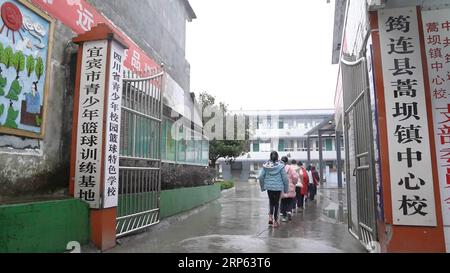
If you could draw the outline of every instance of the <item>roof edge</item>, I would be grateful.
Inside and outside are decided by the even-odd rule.
[[[185,6],[186,10],[188,14],[188,20],[190,23],[193,19],[197,19],[197,17],[189,1],[190,0],[182,0]]]

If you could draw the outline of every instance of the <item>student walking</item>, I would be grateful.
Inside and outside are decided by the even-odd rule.
[[[286,222],[287,220],[291,221],[292,219],[292,205],[295,195],[295,186],[298,180],[298,176],[294,169],[293,169],[291,165],[288,165],[288,159],[285,155],[281,159],[281,160],[285,165],[285,171],[289,181],[288,193],[283,193],[281,197],[281,213],[283,216],[281,221]]]
[[[318,172],[316,170],[315,166],[309,166],[308,174],[309,180],[309,185],[308,183],[309,191],[309,198],[312,202],[313,201],[315,196],[317,193],[317,189],[320,180]]]
[[[300,176],[299,170],[300,172],[300,168],[297,164],[297,162],[294,158],[291,162],[291,165],[294,170],[299,177],[299,178],[297,181],[295,189],[296,194],[294,198],[292,200],[292,213],[296,213],[297,211],[297,187],[300,187],[301,180],[299,174]]]
[[[302,212],[304,208],[304,202],[306,202],[306,197],[308,193],[308,188],[309,180],[307,171],[304,166],[302,162],[298,162],[299,170],[299,181],[296,186],[297,209],[300,212]]]
[[[285,171],[285,165],[279,161],[279,157],[278,152],[274,151],[270,155],[270,160],[265,163],[258,177],[259,183],[260,183],[261,191],[267,190],[268,195],[269,199],[269,225],[271,225],[275,228],[279,227],[278,216],[278,212],[280,201],[280,196],[282,192],[287,194],[289,187],[289,181]]]

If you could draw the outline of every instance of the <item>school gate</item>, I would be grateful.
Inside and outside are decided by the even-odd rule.
[[[343,78],[344,98],[344,133],[345,145],[347,145],[345,170],[347,185],[348,215],[348,222],[349,232],[355,237],[370,251],[374,250],[378,241],[376,220],[376,188],[374,162],[374,154],[372,146],[374,139],[372,121],[369,76],[367,69],[366,57],[362,57],[356,60],[355,56],[347,56],[346,60],[341,58],[341,66]]]
[[[143,77],[129,72],[124,72],[121,118],[120,141],[119,186],[119,191],[117,212],[116,233],[117,237],[123,236],[130,233],[150,226],[159,223],[160,209],[161,174],[161,133],[163,102],[163,82],[164,72],[154,71],[148,76]]]

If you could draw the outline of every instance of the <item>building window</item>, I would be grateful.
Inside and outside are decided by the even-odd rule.
[[[290,119],[287,121],[287,129],[293,129],[294,127],[294,120]]]
[[[333,150],[332,139],[325,139],[325,150],[327,151],[331,151]]]
[[[294,140],[286,140],[285,145],[284,151],[289,151],[287,152],[294,151]]]
[[[326,167],[327,165],[330,169],[331,172],[334,168],[334,161],[326,161],[325,165],[326,163]]]
[[[317,139],[315,142],[315,151],[319,151],[319,142]]]
[[[305,128],[309,130],[310,129],[312,128],[312,121],[310,120],[305,120]]]
[[[278,123],[278,127],[279,129],[283,129],[284,128],[284,124],[283,120],[280,120]]]
[[[278,147],[278,151],[284,151],[285,145],[284,139],[280,139],[279,142]]]
[[[297,151],[307,151],[307,141],[305,140],[297,140]]]
[[[260,152],[271,152],[271,143],[260,143]]]
[[[259,152],[260,148],[259,146],[259,142],[258,141],[254,141],[256,142],[253,142],[253,151],[255,152]]]

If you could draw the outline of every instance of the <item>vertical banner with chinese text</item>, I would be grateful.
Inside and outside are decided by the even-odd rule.
[[[121,103],[122,81],[122,73],[124,57],[124,49],[116,42],[112,40],[109,68],[109,90],[107,106],[107,114],[106,118],[107,122],[106,133],[106,138],[105,161],[105,187],[103,207],[108,208],[117,206],[118,200],[119,162],[120,125],[121,117]]]
[[[75,197],[85,201],[89,204],[91,208],[100,208],[101,173],[102,165],[102,149],[103,127],[105,86],[107,56],[108,44],[107,40],[99,41],[85,42],[83,46],[80,80],[79,100],[78,109],[78,122],[75,171],[75,189],[74,193]]]
[[[390,175],[393,221],[393,225],[432,226],[437,226],[436,217],[428,124],[421,53],[417,12],[415,7],[378,10],[378,17],[384,86],[384,94],[388,140]]]
[[[435,144],[436,142],[436,152],[438,175],[440,184],[441,202],[444,225],[450,225],[450,9],[445,9],[441,10],[422,11],[425,44],[430,84],[433,117]]]

